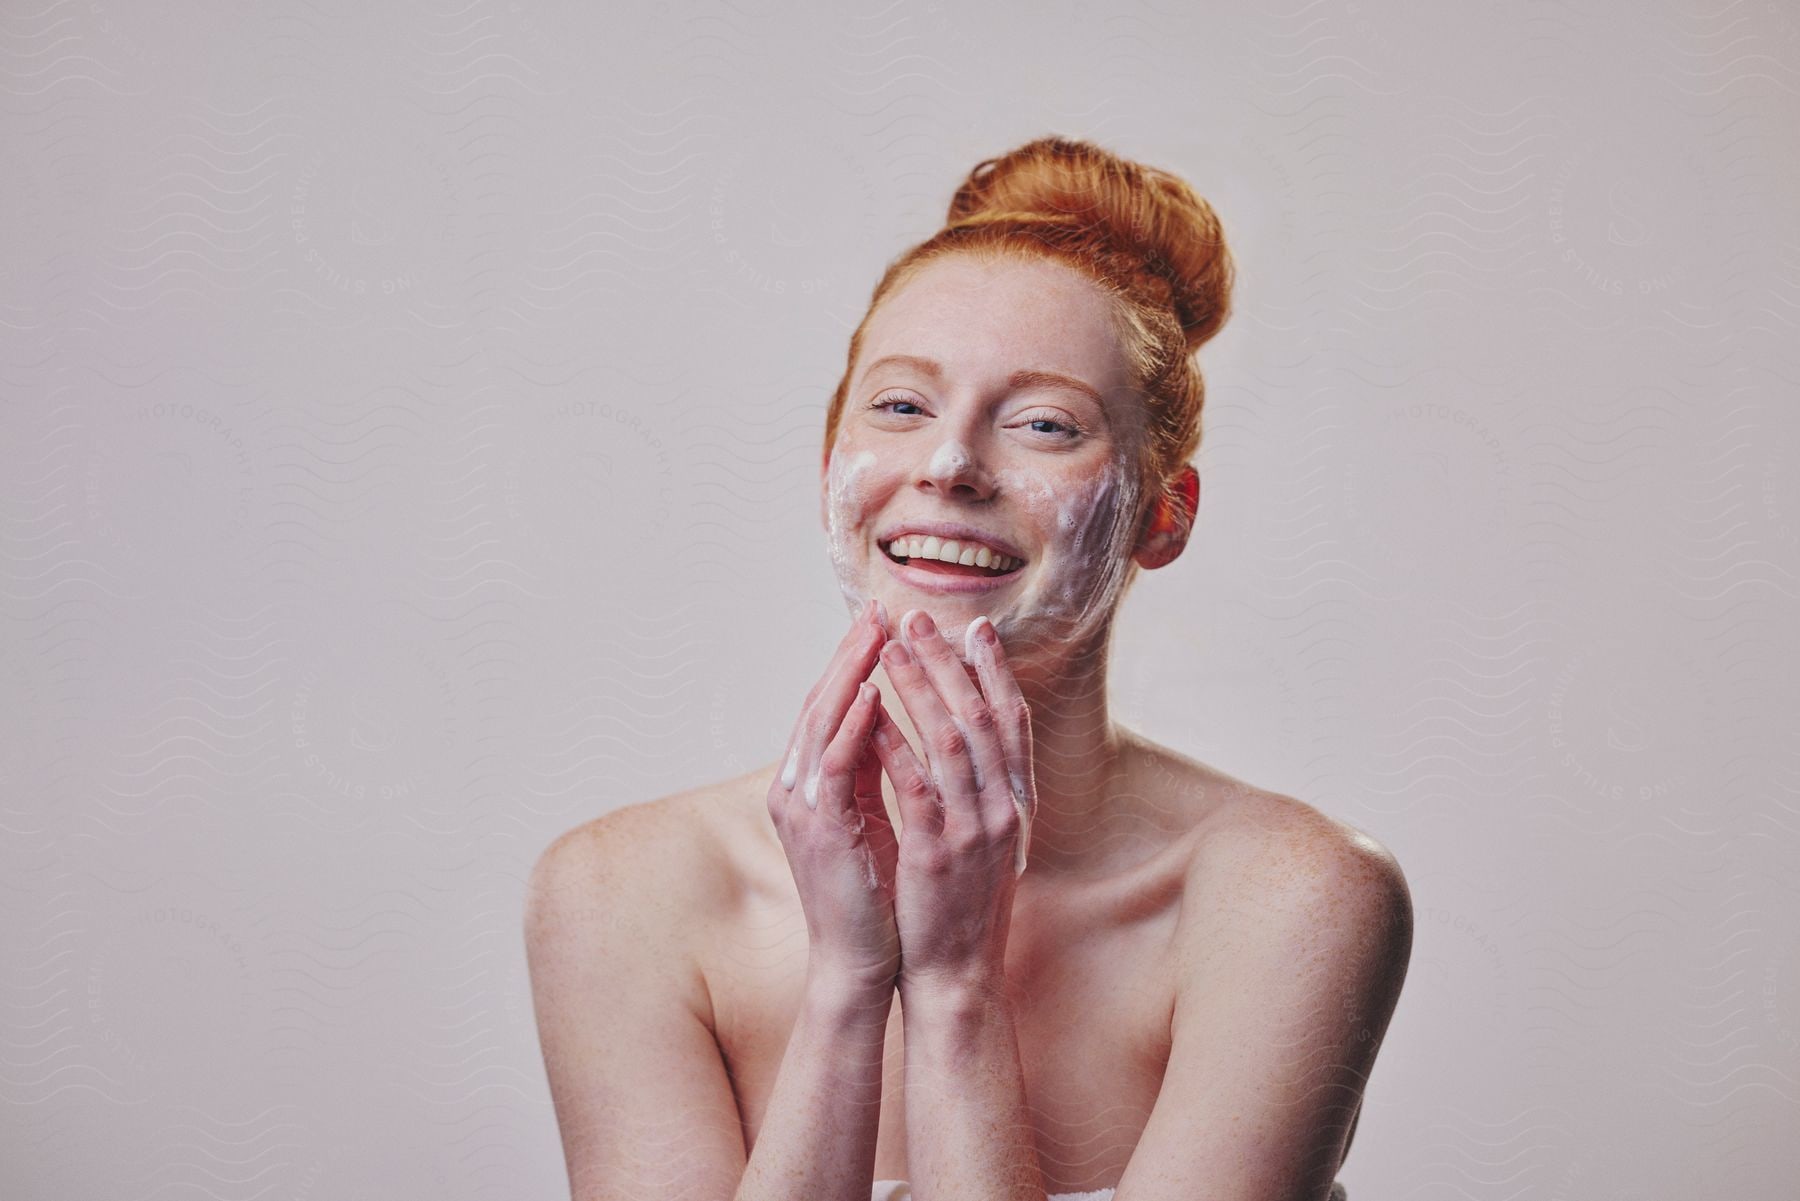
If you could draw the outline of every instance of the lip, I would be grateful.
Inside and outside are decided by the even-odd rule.
[[[1027,557],[1012,544],[989,533],[967,525],[951,522],[896,522],[877,536],[877,545],[884,546],[903,534],[937,537],[941,540],[975,541],[1023,562]]]
[[[876,552],[889,571],[904,584],[919,591],[958,595],[973,595],[995,591],[1009,586],[1024,573],[1023,566],[1001,576],[955,576],[926,570],[897,562],[877,547]]]

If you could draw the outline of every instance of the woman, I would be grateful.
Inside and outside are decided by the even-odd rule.
[[[775,760],[744,778],[608,813],[556,839],[534,868],[526,926],[537,1021],[575,1198],[698,1198],[761,1201],[970,1198],[1027,1201],[1076,1193],[1127,1201],[1288,1201],[1343,1196],[1334,1181],[1407,966],[1412,912],[1402,872],[1380,843],[1294,799],[1255,788],[1133,733],[1108,717],[1105,683],[1111,620],[1135,573],[1176,559],[1189,537],[1200,490],[1193,467],[1203,390],[1192,354],[1226,319],[1232,268],[1213,210],[1178,179],[1083,142],[1046,137],[977,166],[954,196],[944,230],[890,265],[855,336],[827,420],[820,509],[836,574],[854,619]]]

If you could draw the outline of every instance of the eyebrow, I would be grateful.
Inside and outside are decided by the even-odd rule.
[[[1104,399],[1092,386],[1074,377],[1059,373],[1034,369],[1021,369],[1012,373],[1008,380],[1009,390],[1019,390],[1034,387],[1059,387],[1069,389],[1088,398],[1105,414],[1106,406]],[[914,355],[896,354],[885,356],[870,364],[864,373],[865,379],[885,367],[910,367],[936,380],[943,379],[943,366],[932,359]]]

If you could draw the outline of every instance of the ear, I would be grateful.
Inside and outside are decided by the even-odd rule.
[[[820,528],[828,534],[830,533],[828,495],[828,476],[830,460],[830,449],[822,450],[820,466],[819,509]]]
[[[1174,561],[1183,551],[1191,534],[1199,500],[1199,481],[1197,472],[1191,464],[1184,464],[1153,504],[1145,527],[1132,556],[1143,568],[1154,569]]]

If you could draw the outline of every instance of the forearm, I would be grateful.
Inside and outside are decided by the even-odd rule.
[[[1002,989],[976,989],[925,995],[901,993],[904,1028],[908,1169],[915,1201],[960,1201],[966,1197],[998,1201],[1043,1201],[1045,1190],[1026,1101],[1013,1010]]]
[[[869,1201],[880,1112],[884,1042],[894,990],[860,986],[809,974],[802,1003],[771,1092],[766,1113],[734,1201]]]

